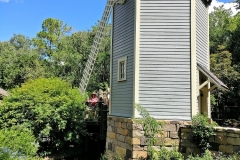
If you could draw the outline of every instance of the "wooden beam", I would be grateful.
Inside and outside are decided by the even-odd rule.
[[[200,90],[206,85],[209,83],[209,80],[206,81],[199,86],[199,90]]]
[[[214,83],[214,85],[208,89],[208,93],[209,92],[216,88],[217,87]]]

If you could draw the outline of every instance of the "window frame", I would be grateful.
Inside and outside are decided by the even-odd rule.
[[[127,79],[127,71],[126,73],[127,69],[127,56],[123,57],[122,57],[118,59],[118,80],[119,82],[124,81],[128,80]],[[122,76],[122,72],[123,70],[124,77],[122,78],[121,74]],[[124,63],[124,67],[123,69],[121,63]]]

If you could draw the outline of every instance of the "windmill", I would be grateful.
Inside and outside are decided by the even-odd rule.
[[[112,6],[115,4],[123,4],[125,0],[108,0],[103,13],[101,21],[99,21],[97,32],[94,39],[88,59],[86,63],[85,68],[83,72],[83,75],[80,82],[79,89],[80,93],[84,93],[87,87],[92,71],[94,67],[95,62],[97,58],[97,56],[99,52],[100,45],[104,36],[104,32],[108,23],[111,14],[112,8]]]

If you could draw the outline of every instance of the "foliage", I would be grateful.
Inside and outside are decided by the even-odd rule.
[[[216,99],[212,93],[210,96],[210,101],[211,105],[216,105]]]
[[[44,69],[42,68],[42,64],[39,60],[39,56],[37,52],[33,50],[27,48],[29,39],[24,39],[23,35],[15,35],[13,42],[9,43],[10,42],[0,42],[0,87],[6,89],[11,89],[17,86],[21,86],[21,84],[25,82],[29,79],[34,79],[39,77],[45,75]],[[18,36],[20,36],[23,42],[18,42],[16,41],[20,39]],[[26,42],[27,44],[25,44],[25,40]]]
[[[164,160],[183,160],[184,158],[182,154],[178,152],[176,147],[174,145],[172,149],[173,150],[168,150],[168,149],[164,147],[164,140],[162,140],[163,143],[159,151],[158,151],[153,148],[154,144],[157,142],[157,138],[160,134],[162,137],[163,133],[162,129],[164,125],[164,122],[158,122],[155,118],[151,117],[149,113],[145,108],[138,104],[135,104],[135,108],[139,111],[141,116],[144,118],[142,119],[135,119],[135,121],[143,126],[144,134],[147,138],[146,142],[148,146],[147,150],[148,154],[148,155],[147,159],[152,160],[159,160],[157,159]],[[140,158],[138,159],[143,159],[141,158]]]
[[[227,49],[232,53],[233,58],[232,61],[233,59],[233,64],[235,64],[239,65],[240,56],[239,55],[239,51],[240,51],[239,47],[240,43],[239,41],[240,37],[239,38],[240,34],[240,14],[235,15],[232,19],[233,19],[234,30],[231,32],[230,37],[230,38]]]
[[[54,53],[53,52],[52,58],[54,59],[54,63],[49,64],[49,72],[53,73],[55,77],[61,77],[61,78],[66,80],[76,87],[79,85],[83,70],[88,57],[89,52],[90,54],[91,45],[88,39],[89,39],[91,31],[88,32],[78,32],[74,33],[70,36],[66,36],[62,38],[58,45],[58,47]]]
[[[157,141],[156,137],[160,134],[163,135],[162,130],[164,123],[165,122],[158,122],[155,118],[151,117],[147,110],[145,108],[138,104],[135,104],[135,108],[140,112],[140,115],[144,118],[140,119],[135,119],[136,122],[143,125],[144,134],[148,137],[147,143],[152,146]]]
[[[16,50],[22,49],[27,50],[29,50],[32,44],[31,40],[23,35],[19,34],[14,34],[12,38],[11,38],[9,42],[14,46]]]
[[[209,123],[209,120],[207,116],[200,114],[195,115],[197,116],[193,116],[192,121],[192,125],[193,141],[198,147],[204,151],[205,150],[207,150],[210,146],[210,137],[213,135],[214,131],[214,127],[218,125],[215,122],[211,123]]]
[[[204,154],[202,156],[196,155],[198,156],[191,156],[193,155],[188,156],[188,160],[216,160],[214,159],[219,160],[237,160],[237,156],[235,155],[231,156],[230,154],[230,156],[224,155],[220,152],[219,151],[217,155],[212,155],[210,151],[208,150],[206,150]]]
[[[162,129],[164,125],[164,122],[158,122],[155,118],[151,117],[147,110],[145,108],[138,104],[135,104],[134,106],[140,113],[140,115],[144,118],[140,119],[135,119],[135,121],[143,126],[144,134],[147,138],[146,142],[148,146],[147,150],[149,158],[152,159],[156,159],[157,155],[158,155],[156,150],[153,147],[156,142],[157,142],[157,138],[159,134],[162,135]]]
[[[106,154],[106,152],[103,154],[102,154],[99,160],[108,160],[108,154]],[[120,155],[116,154],[115,156],[114,154],[113,160],[123,160],[123,159]]]
[[[240,159],[236,156],[238,156],[238,153],[234,153],[233,155],[225,155],[221,152],[218,152],[217,154],[213,156],[214,159],[225,160],[235,160]],[[206,150],[205,153],[207,152]]]
[[[98,117],[99,108],[97,107],[91,107],[91,109],[87,111],[88,116],[89,117],[85,119],[88,120],[90,121],[93,120],[97,120],[101,117]]]
[[[184,160],[184,156],[179,152],[178,152],[177,148],[173,146],[172,150],[168,150],[168,149],[164,147],[160,148],[159,152],[158,153],[159,156],[158,159],[163,160]]]
[[[116,154],[113,158],[113,160],[122,160],[122,157],[120,155]]]
[[[210,53],[215,53],[218,47],[218,45],[226,45],[230,35],[229,34],[231,30],[231,17],[232,13],[231,9],[226,9],[225,10],[224,5],[222,5],[218,7],[214,7],[214,11],[209,14],[209,26],[210,44]]]
[[[49,152],[60,149],[65,146],[69,144],[76,144],[81,142],[81,136],[86,134],[84,121],[86,106],[82,103],[85,99],[85,97],[80,95],[77,89],[72,89],[70,84],[57,78],[40,78],[36,80],[31,80],[24,84],[23,84],[21,88],[12,89],[11,96],[4,98],[3,104],[0,108],[0,126],[5,127],[10,127],[19,124],[21,124],[32,130],[40,145],[40,150],[44,149],[44,145],[48,144]]]
[[[240,14],[232,15],[231,9],[226,9],[222,6],[218,7],[214,7],[214,12],[209,14],[209,35],[210,39],[211,67],[212,72],[228,86],[229,90],[224,92],[220,90],[213,90],[213,94],[215,99],[216,104],[212,104],[212,108],[216,107],[220,108],[219,112],[225,112],[220,109],[225,107],[222,106],[240,106],[240,98],[239,100],[240,93],[239,91],[240,87],[239,79],[240,67],[239,62],[240,58],[239,54],[240,30]],[[222,116],[218,118],[223,118]]]
[[[238,85],[239,77],[239,73],[237,70],[237,65],[233,65],[232,62],[232,54],[228,51],[227,51],[225,46],[218,45],[218,51],[217,49],[216,53],[210,55],[210,64],[212,72],[214,72],[216,76],[222,80],[229,88],[227,91],[218,91],[220,90],[213,91],[213,93],[218,99],[218,103],[222,104],[225,103],[229,103],[227,104],[233,103],[233,104],[239,100],[238,95],[236,95],[237,90],[239,89]]]
[[[9,128],[5,128],[0,130],[0,159],[17,159],[23,157],[27,158],[28,156],[28,159],[32,157],[36,156],[36,154],[38,149],[38,145],[36,142],[36,140],[32,133],[29,131],[28,131],[20,126],[14,126],[16,127]]]
[[[0,87],[4,89],[11,89],[18,86],[30,79],[35,79],[41,77],[58,77],[71,83],[72,87],[78,87],[90,52],[97,29],[95,25],[91,30],[75,32],[69,35],[72,28],[60,20],[52,18],[46,18],[42,24],[42,30],[38,32],[35,38],[30,39],[20,34],[14,34],[10,40],[5,42],[0,42]],[[86,90],[91,92],[99,89],[105,90],[109,87],[110,67],[110,39],[111,27],[109,24],[105,33],[105,37],[103,37],[103,41],[100,47],[99,53]]]
[[[37,38],[34,38],[33,41],[34,43],[38,48],[41,52],[42,55],[51,56],[52,56],[53,52],[56,48],[61,38],[72,29],[72,27],[68,27],[67,24],[63,24],[63,21],[56,19],[52,18],[48,18],[44,20],[42,24],[42,31],[38,32],[37,34]]]
[[[108,155],[107,157],[106,151],[103,155],[102,153],[101,156],[99,160],[108,160]]]

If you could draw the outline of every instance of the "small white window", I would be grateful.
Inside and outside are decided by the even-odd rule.
[[[124,57],[123,57],[119,59],[118,60],[118,81],[125,81],[126,79],[127,74],[126,73],[127,60],[127,56],[126,56]]]

